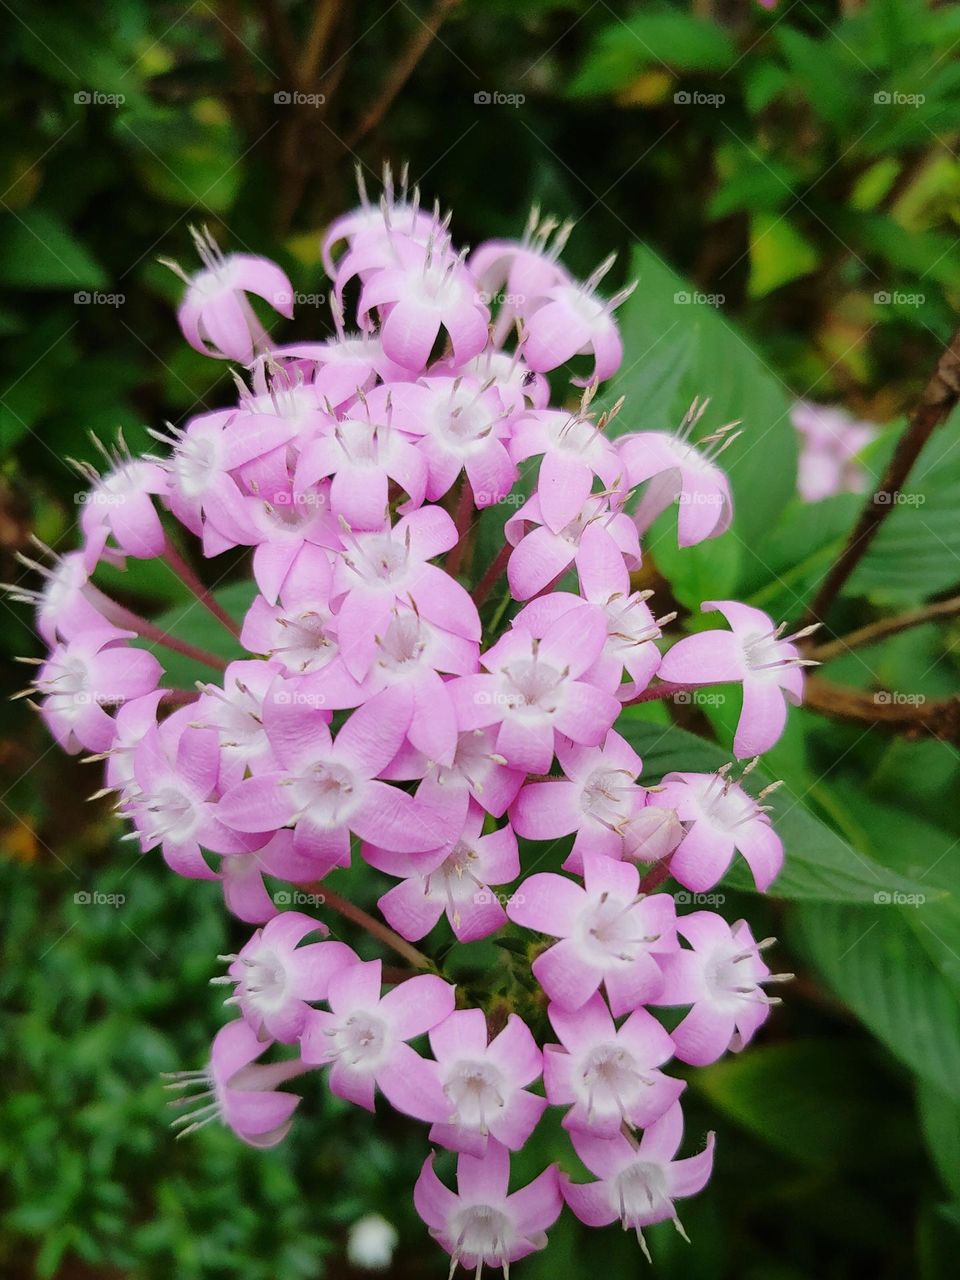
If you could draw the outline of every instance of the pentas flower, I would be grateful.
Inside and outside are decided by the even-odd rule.
[[[670,873],[679,883],[696,892],[704,892],[714,887],[728,869],[736,851],[741,853],[748,865],[758,890],[765,892],[779,873],[783,860],[783,845],[767,817],[767,808],[752,797],[730,776],[729,764],[714,774],[672,772],[666,775],[652,802],[654,807],[663,806],[675,813],[683,825],[684,834],[671,858]],[[780,784],[774,783],[762,790],[760,801]],[[741,779],[756,763],[755,759],[741,775]]]
[[[513,882],[521,872],[516,837],[509,825],[483,836],[484,812],[475,802],[470,808],[461,834],[442,848],[425,855],[396,853],[365,844],[362,856],[377,869],[404,879],[379,899],[378,906],[387,922],[405,938],[416,941],[427,935],[444,912],[459,942],[473,941],[496,932],[506,921],[506,914],[497,894],[489,887]]]
[[[276,1088],[312,1068],[298,1058],[266,1064],[256,1061],[269,1047],[270,1041],[261,1041],[246,1021],[238,1020],[222,1028],[212,1042],[209,1064],[200,1070],[168,1073],[167,1089],[189,1091],[170,1105],[179,1108],[191,1107],[173,1121],[180,1138],[219,1120],[246,1144],[259,1148],[270,1148],[282,1141],[291,1127],[293,1113],[301,1100],[299,1096]]]
[[[803,697],[803,666],[817,664],[802,657],[794,642],[812,633],[819,623],[784,638],[785,623],[777,626],[767,614],[757,608],[733,600],[703,601],[702,612],[720,611],[732,629],[728,632],[709,629],[683,638],[665,654],[657,674],[665,682],[693,686],[734,681],[743,685],[743,705],[734,740],[734,754],[741,759],[761,754],[777,743],[786,724],[786,700],[799,706]]]
[[[203,856],[203,850],[226,854],[246,852],[265,845],[270,837],[269,818],[257,816],[250,831],[241,832],[223,822],[219,808],[220,752],[215,730],[185,727],[176,735],[169,733],[169,722],[146,733],[134,752],[133,768],[134,780],[122,800],[122,812],[132,820],[141,852],[160,846],[165,861],[177,873],[190,878],[211,879],[216,877]]]
[[[540,514],[546,527],[557,534],[578,516],[592,491],[595,477],[599,479],[603,488],[614,489],[623,474],[622,463],[615,449],[603,433],[603,424],[594,422],[585,414],[590,395],[585,395],[580,412],[572,414],[552,409],[530,412],[520,417],[512,428],[511,455],[516,463],[535,456],[541,457],[536,490]]]
[[[442,816],[450,831],[463,829],[471,797],[493,818],[502,818],[524,782],[525,774],[508,766],[504,757],[496,750],[497,725],[486,728],[459,732],[452,764],[445,766],[430,761],[407,742],[381,776],[400,781],[421,779],[417,792],[418,799]]]
[[[255,660],[230,663],[224,672],[222,686],[207,684],[201,687],[201,696],[194,705],[194,723],[199,727],[215,729],[219,733],[220,756],[220,785],[225,788],[241,781],[247,771],[262,773],[277,765],[263,722],[265,697],[274,686],[281,664]]]
[[[357,166],[357,180],[361,203],[359,207],[334,219],[325,233],[321,248],[324,269],[331,280],[337,273],[333,255],[336,246],[344,242],[350,247],[369,236],[402,235],[425,243],[437,231],[439,219],[420,208],[420,196],[418,187],[409,190],[407,165],[401,169],[399,191],[395,186],[391,167],[388,162],[383,169],[383,194],[379,202],[371,202],[368,197],[361,167]]]
[[[85,498],[80,524],[84,537],[83,557],[86,570],[92,574],[100,560],[116,552],[142,559],[154,558],[164,551],[166,538],[153,498],[168,492],[168,477],[163,468],[151,461],[122,456],[122,444],[110,458],[113,467],[102,476],[89,464],[79,464],[81,474],[92,480],[92,486]]]
[[[501,1268],[506,1278],[511,1263],[547,1246],[546,1232],[559,1216],[562,1206],[557,1170],[552,1164],[529,1185],[509,1195],[509,1153],[505,1147],[491,1139],[482,1157],[460,1154],[457,1164],[457,1193],[447,1189],[434,1172],[432,1154],[425,1162],[414,1190],[414,1204],[433,1236],[451,1257],[451,1274],[459,1263],[479,1277],[484,1266]]]
[[[584,856],[583,887],[558,874],[539,873],[525,879],[507,905],[507,914],[516,924],[562,939],[533,960],[532,972],[550,999],[561,1009],[577,1011],[603,984],[614,1016],[620,1016],[655,998],[664,983],[658,960],[677,949],[675,905],[672,897],[664,892],[645,896],[639,892],[640,878],[637,866],[597,854]]]
[[[281,906],[291,903],[291,894],[286,889],[270,895],[263,877],[269,876],[291,884],[311,884],[326,870],[324,863],[307,855],[298,854],[293,848],[293,831],[281,828],[260,848],[243,853],[232,853],[221,858],[218,873],[227,909],[239,919],[250,924],[263,923],[278,914]]]
[[[431,376],[419,389],[420,394],[409,393],[397,402],[393,420],[417,440],[417,448],[428,468],[427,499],[436,501],[447,493],[462,472],[466,472],[474,504],[478,509],[492,505],[510,492],[517,478],[517,470],[505,444],[510,438],[509,415],[493,378],[480,383],[476,378],[461,375],[456,377]]]
[[[203,354],[248,365],[257,352],[269,346],[269,341],[246,296],[252,294],[263,299],[277,312],[289,320],[293,315],[294,291],[289,279],[278,265],[267,259],[245,254],[222,254],[209,231],[193,232],[194,242],[205,268],[193,277],[187,277],[175,263],[165,262],[187,283],[187,292],[177,314],[181,329],[189,344]]]
[[[299,946],[310,933],[329,934],[328,926],[299,912],[291,911],[275,915],[262,929],[258,929],[238,954],[222,957],[230,963],[226,976],[212,979],[212,983],[235,986],[235,993],[227,1002],[236,1004],[259,1040],[294,1043],[303,1032],[312,1001],[325,1001],[332,973],[359,960],[351,948],[338,941],[321,941]]]
[[[51,649],[60,640],[66,640],[84,630],[92,630],[105,625],[110,601],[91,585],[83,553],[75,551],[62,556],[39,544],[52,561],[49,565],[20,554],[16,557],[24,565],[40,574],[44,580],[43,588],[36,590],[19,583],[2,584],[10,599],[34,607],[36,631]]]
[[[678,502],[678,545],[688,547],[725,532],[732,520],[733,506],[727,477],[715,462],[721,453],[738,438],[740,433],[728,434],[737,423],[728,424],[694,443],[691,434],[709,404],[695,400],[676,433],[642,432],[624,435],[617,442],[629,487],[649,482],[634,515],[638,529],[643,533],[671,503]]]
[[[412,512],[381,532],[344,532],[344,548],[336,562],[332,600],[338,608],[338,633],[344,662],[350,674],[360,681],[367,675],[378,653],[377,637],[385,631],[397,602],[412,602],[420,616],[440,628],[469,641],[479,642],[481,631],[476,607],[465,589],[451,576],[428,561],[457,545],[457,533],[453,521],[442,508],[431,507]]]
[[[480,658],[489,673],[462,677],[451,686],[461,731],[499,724],[495,749],[512,768],[540,774],[549,770],[558,733],[584,745],[598,745],[619,712],[619,702],[579,678],[597,658],[606,636],[602,620],[587,606],[564,615],[539,638],[521,627],[510,630]]]
[[[297,491],[303,493],[319,480],[331,477],[330,500],[332,512],[355,530],[381,530],[389,511],[388,492],[392,480],[409,495],[400,512],[417,509],[424,500],[427,482],[427,464],[415,447],[387,422],[366,419],[360,416],[364,410],[358,408],[337,423],[330,435],[313,440],[301,453],[297,466],[295,485]]]
[[[449,372],[474,378],[481,384],[493,383],[504,407],[512,416],[528,409],[544,409],[549,402],[550,388],[548,380],[542,375],[530,370],[522,358],[523,343],[521,339],[512,353],[500,350],[491,342],[479,355],[459,366],[448,360],[439,362],[431,367],[431,375]]]
[[[105,772],[105,791],[116,791],[122,800],[126,797],[128,788],[134,783],[134,760],[136,749],[146,734],[157,727],[158,710],[165,695],[165,690],[156,689],[152,692],[126,701],[114,717],[113,728],[113,738],[109,749],[100,754],[106,759]]]
[[[481,243],[469,257],[469,267],[485,297],[501,299],[494,333],[499,342],[503,341],[516,317],[525,313],[528,304],[545,295],[553,287],[569,281],[570,277],[558,259],[573,229],[574,223],[568,220],[562,224],[552,217],[541,218],[539,207],[533,207],[521,240],[491,240]]]
[[[699,1192],[709,1179],[713,1162],[714,1134],[708,1134],[705,1149],[698,1155],[678,1160],[674,1158],[683,1137],[683,1118],[678,1103],[646,1130],[637,1144],[621,1134],[611,1139],[575,1131],[571,1136],[578,1156],[599,1181],[580,1185],[562,1177],[561,1187],[564,1200],[580,1220],[590,1226],[604,1226],[619,1220],[625,1229],[635,1230],[646,1257],[651,1260],[642,1233],[643,1228],[667,1220],[672,1221],[680,1234],[687,1238],[676,1212],[674,1201]]]
[[[128,642],[136,633],[113,628],[103,620],[98,628],[81,631],[69,641],[56,644],[40,667],[33,688],[42,696],[41,713],[52,735],[65,750],[73,753],[83,748],[92,752],[105,752],[111,747],[116,731],[114,719],[107,710],[152,692],[160,679],[162,668],[152,653],[130,646]]]
[[[596,853],[618,858],[624,856],[624,831],[627,823],[645,803],[646,792],[634,782],[643,767],[640,758],[620,735],[610,729],[601,747],[581,747],[563,738],[557,740],[555,750],[566,779],[529,783],[524,786],[510,810],[511,822],[519,835],[534,840],[555,840],[576,832],[576,837],[563,869],[580,872],[584,855]]]
[[[262,594],[256,597],[244,618],[240,636],[241,643],[249,652],[264,655],[289,675],[302,675],[324,668],[336,658],[339,652],[336,622],[329,601],[332,587],[333,571],[329,555],[320,547],[304,546],[280,586],[278,604],[271,604]]]
[[[480,300],[476,286],[462,259],[441,240],[422,246],[410,240],[393,239],[390,244],[397,264],[372,273],[363,285],[358,311],[361,328],[369,325],[370,312],[376,307],[381,315],[381,339],[385,355],[410,372],[419,372],[425,368],[441,330],[445,331],[452,345],[454,359],[460,364],[478,355],[487,343],[489,311]]]
[[[337,970],[330,978],[327,996],[329,1010],[310,1011],[301,1041],[303,1061],[318,1065],[332,1064],[328,1084],[336,1095],[372,1111],[377,1086],[395,1109],[431,1123],[446,1118],[446,1104],[433,1066],[415,1052],[407,1042],[439,1025],[454,1009],[454,987],[433,975],[425,974],[406,979],[381,996],[381,962],[377,961],[355,963]]]
[[[594,365],[589,378],[572,380],[583,387],[592,381],[603,381],[614,375],[622,362],[623,348],[613,312],[636,288],[635,282],[605,301],[597,295],[596,289],[615,261],[614,253],[604,260],[584,282],[562,282],[552,286],[524,306],[523,312],[526,334],[524,356],[531,369],[540,372],[552,370],[577,355],[594,355]]]
[[[655,1004],[692,1007],[672,1033],[676,1055],[681,1060],[697,1066],[709,1065],[729,1050],[742,1051],[768,1017],[771,1006],[780,1001],[766,994],[762,984],[787,981],[792,975],[771,973],[760,953],[773,943],[773,938],[756,943],[746,922],[741,920],[731,926],[714,912],[698,911],[683,916],[678,923],[678,934],[690,945],[663,959],[664,984]]]
[[[450,1149],[482,1157],[491,1139],[512,1150],[521,1150],[547,1107],[547,1099],[529,1092],[526,1087],[540,1078],[543,1057],[529,1028],[516,1014],[510,1014],[505,1027],[489,1043],[486,1019],[482,1009],[464,1009],[455,1011],[429,1032],[430,1045],[438,1065],[438,1077],[449,1106],[448,1118],[431,1126],[430,1140]]]
[[[877,427],[873,423],[855,420],[842,409],[801,401],[792,406],[790,418],[801,439],[797,484],[800,495],[806,502],[816,502],[840,492],[862,492],[867,480],[867,473],[857,461],[857,455],[876,437]]]
[[[389,690],[372,699],[350,717],[334,738],[318,709],[294,700],[282,681],[265,702],[265,728],[273,752],[282,767],[239,782],[224,794],[219,811],[224,821],[239,832],[294,827],[294,850],[318,859],[326,869],[349,863],[351,831],[366,840],[379,840],[400,850],[417,851],[441,845],[444,836],[406,793],[376,778],[402,743],[411,716],[411,700],[400,690]]]
[[[648,1128],[678,1100],[686,1082],[665,1075],[658,1069],[674,1056],[674,1041],[657,1020],[643,1008],[633,1011],[618,1030],[602,996],[598,992],[574,1013],[551,1004],[548,1015],[561,1044],[544,1046],[544,1085],[550,1104],[570,1106],[563,1120],[564,1128],[614,1139],[624,1126]]]
[[[621,509],[624,499],[622,495],[614,499],[609,495],[591,495],[573,519],[555,534],[547,525],[542,514],[538,497],[535,493],[505,524],[506,540],[514,547],[508,565],[508,580],[513,598],[525,601],[551,586],[576,562],[578,570],[595,555],[611,556],[619,552],[630,568],[638,568],[641,560],[639,537],[632,521]]]

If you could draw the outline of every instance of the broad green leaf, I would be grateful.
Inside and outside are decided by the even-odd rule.
[[[863,855],[812,814],[804,805],[802,796],[793,795],[785,785],[769,797],[771,822],[783,841],[785,853],[784,868],[770,891],[772,896],[788,899],[834,902],[874,903],[877,894],[922,893],[923,887]],[[731,759],[721,748],[679,728],[650,725],[628,709],[618,722],[617,729],[636,749],[644,761],[643,781],[653,782],[672,770],[712,772]],[[750,890],[753,882],[741,861],[737,860],[723,881],[736,889]],[[754,794],[771,780],[761,769],[753,771],[749,788]]]
[[[154,619],[156,625],[172,635],[221,658],[233,660],[251,656],[243,651],[239,643],[206,608],[192,596]],[[208,666],[164,647],[140,642],[154,652],[165,668],[167,683],[174,687],[191,688],[197,680],[208,681],[217,679],[216,673]],[[256,594],[255,584],[250,581],[240,581],[214,591],[216,599],[236,621],[240,622]]]
[[[960,1001],[925,953],[895,903],[889,901],[870,908],[822,904],[796,906],[793,918],[796,940],[842,1000],[901,1061],[923,1079],[960,1101]]]
[[[960,1202],[960,1103],[957,1098],[922,1080],[918,1084],[918,1101],[922,1128],[928,1148],[946,1187],[956,1199]]]
[[[105,288],[107,280],[104,272],[83,244],[57,215],[29,207],[16,214],[8,211],[0,225],[0,283],[10,288],[43,289],[67,288],[81,293],[85,290]]]
[[[730,1056],[692,1076],[691,1087],[708,1098],[721,1111],[766,1144],[805,1165],[817,1168],[861,1166],[873,1160],[881,1131],[876,1124],[876,1110],[885,1103],[880,1088],[873,1084],[877,1075],[876,1056],[845,1040],[806,1040],[752,1047],[745,1053]],[[909,1142],[909,1133],[896,1134],[904,1146]]]

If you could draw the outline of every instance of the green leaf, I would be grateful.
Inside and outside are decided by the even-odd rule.
[[[870,1162],[881,1128],[875,1124],[877,1108],[885,1102],[879,1087],[870,1087],[877,1075],[876,1054],[843,1040],[806,1040],[773,1045],[753,1046],[743,1055],[734,1055],[692,1075],[691,1087],[708,1098],[723,1113],[771,1147],[805,1165],[816,1168],[856,1167]]]
[[[0,282],[11,288],[45,289],[70,288],[78,291],[105,288],[107,279],[102,269],[84,246],[58,216],[38,209],[26,209],[18,213],[8,212],[0,231]]]
[[[772,896],[786,899],[866,903],[874,902],[877,894],[918,893],[924,888],[859,852],[811,813],[803,804],[803,797],[791,794],[788,785],[769,796],[771,822],[784,844],[785,866],[770,891]],[[637,709],[625,711],[616,727],[643,758],[643,782],[657,781],[672,770],[711,772],[729,762],[730,756],[719,747],[672,725],[666,728],[638,719]],[[732,888],[751,890],[753,881],[739,858],[723,881]],[[759,768],[751,774],[750,792],[756,793],[771,779]]]
[[[868,909],[828,904],[796,906],[793,918],[797,941],[840,997],[895,1056],[920,1077],[960,1101],[960,1008],[955,993],[930,961],[896,906],[890,903]]]
[[[784,216],[764,212],[753,214],[750,225],[750,274],[748,288],[751,297],[760,298],[789,282],[815,270],[819,261],[819,255],[815,247],[798,232]]]
[[[652,65],[684,71],[724,71],[737,56],[733,42],[719,26],[679,12],[649,13],[639,11],[625,21],[621,20],[604,28],[594,40],[569,92],[574,97],[611,93],[623,88],[641,71]]]
[[[247,656],[237,640],[202,604],[192,598],[168,610],[154,619],[157,626],[174,636],[215,655],[232,661]],[[166,671],[167,682],[176,687],[191,688],[197,680],[208,681],[215,675],[209,666],[162,647],[140,642],[145,646],[155,650]],[[233,618],[240,622],[258,591],[253,581],[240,581],[215,591],[215,598]]]
[[[960,1201],[960,1104],[955,1097],[921,1080],[918,1084],[918,1101],[922,1128],[927,1146],[946,1187],[956,1199]]]

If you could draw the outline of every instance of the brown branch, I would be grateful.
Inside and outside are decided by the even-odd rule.
[[[433,41],[439,29],[449,15],[459,4],[461,0],[437,0],[427,20],[418,19],[418,28],[412,36],[405,49],[391,69],[379,96],[361,119],[347,140],[347,146],[352,149],[379,124],[400,92]]]
[[[307,86],[314,80],[328,46],[336,20],[339,16],[341,9],[340,0],[318,0],[313,21],[308,31],[299,65],[299,76],[302,83]]]
[[[909,738],[933,737],[960,743],[960,694],[944,699],[928,699],[923,695],[880,691],[872,693],[841,686],[818,677],[809,677],[805,683],[804,706],[830,718],[861,726],[867,726]]]
[[[868,500],[843,550],[822,584],[806,614],[805,622],[822,620],[842,588],[864,555],[896,501],[896,497],[922,449],[936,428],[943,423],[960,398],[960,329],[943,353],[916,406],[909,416],[907,429],[901,437],[877,489]]]
[[[960,595],[941,601],[866,625],[844,636],[812,649],[808,655],[817,661],[824,662],[853,650],[876,643],[891,636],[927,623],[960,615]]]
[[[324,906],[330,907],[344,917],[357,925],[408,961],[415,969],[436,971],[436,967],[432,960],[386,925],[330,889],[325,883],[315,882],[305,886],[308,892],[315,893],[322,898]]]

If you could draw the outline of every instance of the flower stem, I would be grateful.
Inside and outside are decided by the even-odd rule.
[[[330,889],[325,883],[315,882],[305,887],[307,891],[315,893],[322,897],[324,905],[330,907],[345,918],[353,922],[401,956],[417,969],[435,971],[436,967],[432,960],[386,925]]]
[[[708,682],[692,684],[662,682],[646,689],[635,697],[624,703],[625,707],[647,702],[667,699],[677,694],[693,692],[708,687],[712,683],[723,683],[721,682]]]
[[[240,634],[239,626],[222,607],[175,548],[168,542],[162,557],[171,569],[187,586],[201,604],[237,638]]]
[[[474,501],[472,489],[465,473],[461,480],[455,515],[455,522],[459,539],[447,555],[445,562],[445,570],[449,575],[456,577],[461,568],[468,545],[474,511]]]
[[[119,604],[95,588],[97,598],[96,603],[108,620],[123,629],[135,631],[140,637],[219,671],[226,670],[227,660],[169,634],[149,620]]]
[[[486,599],[492,588],[505,570],[512,548],[509,543],[505,543],[491,564],[473,592],[474,603],[479,607]]]

